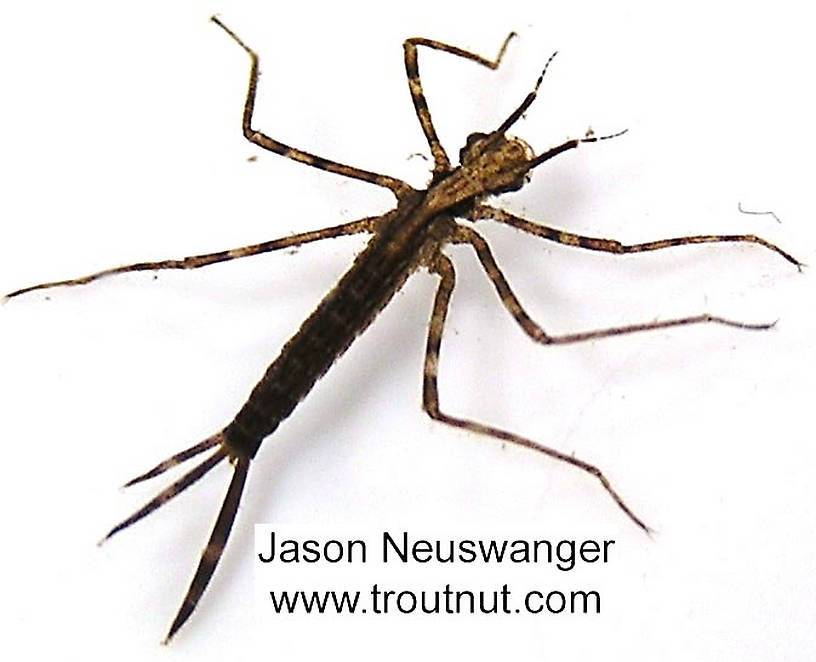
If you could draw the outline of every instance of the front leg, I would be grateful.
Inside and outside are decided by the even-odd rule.
[[[210,19],[224,30],[250,57],[251,65],[247,95],[245,101],[242,122],[242,131],[247,140],[267,150],[307,165],[340,175],[361,180],[390,189],[398,199],[411,192],[412,188],[407,183],[392,177],[368,171],[327,159],[287,145],[268,136],[252,127],[252,123],[259,73],[259,59],[256,53],[250,48],[229,28],[215,16]]]
[[[431,150],[434,161],[434,175],[450,171],[451,165],[449,158],[441,144],[432,121],[427,102],[424,93],[418,68],[417,55],[417,47],[421,46],[441,51],[470,60],[493,70],[497,69],[500,64],[508,44],[515,33],[511,32],[505,39],[495,59],[489,60],[475,53],[431,39],[415,37],[407,39],[404,43],[404,56],[406,73],[415,111]]]

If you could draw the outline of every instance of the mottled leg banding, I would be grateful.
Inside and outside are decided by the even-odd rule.
[[[250,48],[229,28],[216,17],[210,19],[223,29],[235,41],[239,44],[250,57],[251,65],[248,89],[243,111],[242,128],[244,136],[251,142],[267,150],[281,155],[285,157],[326,171],[372,183],[389,189],[399,198],[413,190],[408,184],[396,178],[360,169],[314,155],[299,149],[291,147],[252,128],[252,119],[257,89],[259,69],[259,59],[256,53]]]
[[[647,252],[676,246],[709,243],[752,243],[757,244],[777,253],[801,270],[803,264],[791,255],[769,241],[752,234],[726,235],[702,235],[679,237],[629,245],[610,239],[583,236],[567,232],[527,220],[496,208],[485,205],[477,205],[468,215],[469,219],[474,221],[488,219],[497,221],[536,236],[562,244],[575,247],[618,254],[625,254]]]
[[[452,264],[447,257],[440,255],[434,269],[442,278],[436,293],[426,346],[423,381],[423,408],[431,418],[449,425],[537,451],[552,458],[569,464],[582,470],[596,478],[619,507],[636,525],[646,532],[650,532],[649,527],[629,508],[604,475],[596,466],[550,447],[535,442],[510,432],[474,421],[452,417],[440,411],[437,380],[441,340],[450,298],[455,282],[455,272]]]
[[[512,31],[506,38],[494,60],[490,60],[469,51],[434,40],[416,37],[407,39],[403,44],[405,65],[409,88],[416,114],[429,145],[434,159],[434,174],[445,173],[451,169],[450,160],[441,144],[433,124],[423,89],[418,69],[417,52],[417,47],[422,46],[441,51],[470,60],[493,70],[497,69],[501,61],[510,40],[516,34]]]
[[[706,313],[686,317],[660,321],[648,322],[568,334],[558,335],[550,335],[526,313],[497,264],[487,243],[480,235],[470,228],[460,227],[457,240],[472,245],[481,264],[497,292],[504,306],[527,335],[535,341],[545,344],[565,344],[633,333],[701,323],[715,323],[738,328],[753,330],[766,330],[773,327],[776,323],[747,323],[731,320]]]
[[[214,264],[256,255],[287,248],[299,246],[319,240],[366,232],[374,233],[378,224],[389,215],[369,217],[352,222],[293,235],[247,246],[211,253],[198,255],[177,259],[137,263],[108,269],[78,278],[43,283],[19,289],[6,295],[4,300],[33,291],[61,286],[73,286],[87,284],[103,277],[130,272],[172,269],[195,269]]]

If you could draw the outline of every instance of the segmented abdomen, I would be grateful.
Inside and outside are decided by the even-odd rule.
[[[420,249],[427,236],[426,228],[411,232],[402,231],[399,224],[401,214],[389,222],[390,227],[381,229],[334,288],[321,302],[292,338],[288,341],[252,392],[247,402],[224,431],[229,449],[232,453],[252,458],[265,437],[272,433],[306,395],[316,382],[370,324],[378,313],[391,299],[416,267]]]

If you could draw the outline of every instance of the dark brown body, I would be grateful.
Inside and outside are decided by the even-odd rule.
[[[227,445],[231,453],[246,457],[254,456],[263,439],[273,432],[307,394],[315,383],[371,323],[417,267],[425,246],[435,244],[433,219],[419,217],[423,193],[417,193],[402,201],[398,208],[388,216],[350,268],[285,345],[234,419],[224,430]]]
[[[517,138],[507,138],[502,134],[474,134],[462,152],[462,165],[436,174],[430,188],[420,192],[404,185],[397,194],[399,204],[394,211],[378,219],[374,236],[352,266],[285,345],[234,419],[224,430],[224,445],[231,456],[250,458],[254,456],[264,438],[272,433],[306,395],[316,382],[368,326],[402,286],[410,274],[421,265],[432,267],[442,245],[453,239],[459,227],[449,212],[455,209],[456,215],[462,215],[473,208],[477,200],[487,193],[520,187],[534,155],[528,145]],[[576,146],[577,141],[570,141],[569,148]]]
[[[526,313],[497,264],[485,239],[470,225],[458,223],[458,217],[473,222],[489,219],[559,244],[622,255],[691,244],[723,242],[750,242],[766,247],[800,268],[802,264],[777,246],[755,235],[703,235],[671,238],[629,245],[610,239],[577,235],[527,220],[482,202],[488,196],[522,188],[533,168],[582,144],[616,137],[624,132],[568,140],[537,156],[523,140],[504,135],[532,103],[545,72],[521,104],[493,133],[471,133],[459,155],[460,165],[454,167],[437,137],[422,89],[417,64],[417,46],[434,49],[496,69],[512,34],[506,39],[494,61],[456,47],[420,37],[404,41],[406,75],[416,113],[434,159],[433,177],[427,190],[418,191],[399,179],[338,163],[289,146],[251,127],[258,76],[258,56],[214,16],[214,20],[251,56],[251,71],[242,124],[244,137],[261,148],[323,170],[388,188],[397,197],[397,207],[387,214],[226,251],[157,262],[145,262],[106,270],[75,279],[41,284],[11,292],[8,297],[59,285],[81,285],[112,274],[155,269],[191,269],[338,236],[367,232],[374,235],[356,261],[282,349],[231,423],[211,437],[170,457],[128,483],[132,484],[155,477],[208,450],[212,454],[107,533],[106,539],[137,522],[188,488],[226,458],[234,464],[233,476],[204,553],[167,636],[168,641],[193,612],[219,561],[234,521],[251,462],[264,438],[272,433],[351,344],[367,328],[414,271],[423,266],[439,278],[427,337],[423,378],[423,409],[433,420],[536,451],[577,468],[597,479],[621,510],[642,530],[650,531],[621,498],[599,468],[575,456],[484,423],[451,416],[440,409],[437,381],[440,348],[450,297],[455,284],[455,267],[441,250],[448,242],[470,245],[506,309],[530,338],[541,344],[562,344],[699,323],[714,323],[745,329],[766,329],[773,325],[742,323],[707,314],[558,335],[549,334]]]

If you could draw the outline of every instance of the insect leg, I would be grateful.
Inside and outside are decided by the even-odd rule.
[[[506,38],[494,60],[490,60],[466,50],[437,41],[429,39],[416,37],[407,39],[404,43],[404,58],[409,87],[418,120],[426,137],[434,159],[434,174],[448,172],[451,167],[449,159],[440,142],[434,127],[422,87],[417,60],[417,46],[423,46],[452,54],[467,59],[494,70],[498,68],[509,42],[516,35],[512,31]]]
[[[453,417],[440,411],[437,380],[440,346],[451,293],[455,283],[455,272],[452,264],[447,257],[439,255],[434,269],[442,278],[437,290],[427,339],[423,381],[423,407],[430,417],[443,423],[537,451],[554,459],[565,462],[597,478],[606,491],[629,518],[646,533],[650,533],[650,529],[626,504],[599,468],[578,458],[504,430],[473,421]]]
[[[758,244],[777,253],[800,269],[804,265],[795,258],[771,242],[752,234],[730,235],[701,235],[671,238],[636,244],[626,245],[615,240],[577,235],[523,219],[500,209],[484,205],[477,205],[467,217],[471,220],[490,219],[516,228],[533,235],[562,244],[592,250],[621,254],[645,252],[683,245],[693,244],[738,242]]]
[[[219,26],[243,48],[250,57],[251,63],[248,91],[244,106],[242,126],[244,136],[251,142],[265,149],[302,163],[324,170],[348,177],[358,179],[390,189],[399,198],[413,190],[408,184],[398,179],[335,162],[286,145],[252,128],[252,119],[257,88],[259,68],[259,59],[256,53],[250,48],[229,28],[214,15],[211,20]]]
[[[227,493],[208,542],[187,592],[163,643],[167,643],[192,614],[199,600],[206,588],[221,557],[232,527],[238,508],[245,483],[250,462],[250,458],[237,458],[235,462],[234,472]]]
[[[86,284],[106,276],[136,271],[150,271],[166,269],[194,269],[218,263],[301,245],[320,240],[358,233],[374,231],[378,222],[386,217],[369,217],[348,223],[280,238],[248,246],[227,250],[177,259],[152,262],[144,262],[108,269],[78,278],[44,283],[19,289],[6,295],[3,300],[18,296],[32,291],[60,286],[72,286]]]
[[[470,228],[461,227],[458,239],[462,243],[468,243],[474,248],[481,263],[506,308],[526,334],[535,341],[544,344],[567,344],[589,340],[638,332],[702,323],[716,323],[738,328],[754,330],[765,330],[773,327],[776,323],[745,323],[726,319],[706,313],[681,318],[633,324],[622,326],[561,335],[550,335],[526,313],[497,264],[487,243],[480,235]]]

